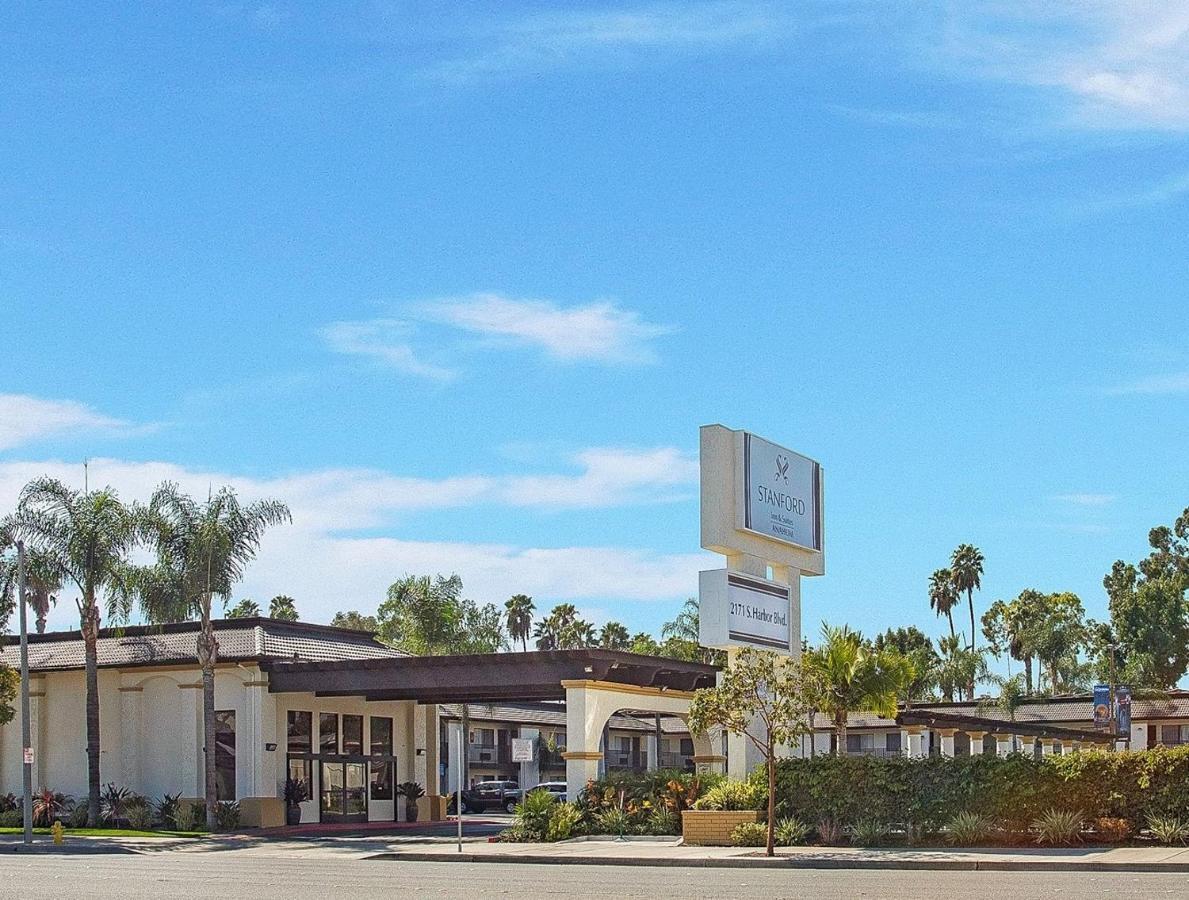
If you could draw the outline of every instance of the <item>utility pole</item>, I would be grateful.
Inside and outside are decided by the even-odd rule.
[[[1110,659],[1109,704],[1110,704],[1109,729],[1112,737],[1111,750],[1113,751],[1117,748],[1118,734],[1116,703],[1116,659],[1115,655],[1117,644],[1109,644]]]
[[[29,681],[25,557],[24,543],[18,539],[16,543],[18,558],[18,590],[20,645],[21,702],[22,718],[23,780],[23,811],[24,843],[29,846],[32,842],[32,781],[33,753],[30,722],[30,685]]]

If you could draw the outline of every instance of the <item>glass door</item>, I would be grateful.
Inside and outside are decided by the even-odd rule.
[[[321,762],[320,818],[323,823],[344,822],[362,822],[367,820],[367,797],[365,764],[361,762]]]

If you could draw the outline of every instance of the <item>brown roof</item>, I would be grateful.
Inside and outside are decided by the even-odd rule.
[[[381,643],[370,633],[310,623],[292,622],[263,618],[215,620],[214,625],[221,660],[242,662],[266,660],[337,661],[399,657],[406,655]],[[196,664],[197,622],[101,629],[97,648],[99,667],[118,668],[151,665]],[[84,668],[85,650],[80,631],[29,635],[29,664],[32,671],[58,671]],[[19,643],[17,637],[7,636],[0,647],[0,662],[15,668],[19,665]]]

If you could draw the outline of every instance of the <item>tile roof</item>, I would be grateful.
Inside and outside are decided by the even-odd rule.
[[[406,655],[380,643],[372,634],[310,623],[290,622],[260,618],[216,620],[215,627],[220,659],[226,661],[246,661],[266,659],[292,659],[322,661],[384,658]],[[196,663],[197,622],[186,622],[155,626],[138,626],[101,630],[97,647],[99,667],[104,668]],[[85,648],[80,632],[74,631],[29,636],[29,664],[32,671],[76,670],[85,666]],[[0,662],[16,668],[19,664],[19,645],[16,638],[8,636],[0,650]]]

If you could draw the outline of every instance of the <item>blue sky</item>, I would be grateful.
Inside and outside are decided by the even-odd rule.
[[[501,602],[515,590],[654,630],[696,589],[696,571],[718,563],[698,550],[696,428],[711,421],[752,430],[821,460],[827,473],[826,576],[804,584],[804,629],[842,620],[870,632],[910,622],[940,634],[926,602],[926,579],[960,541],[976,543],[987,557],[980,607],[1029,587],[1077,591],[1092,615],[1106,614],[1101,579],[1114,559],[1142,556],[1148,529],[1184,509],[1189,461],[1189,252],[1189,4],[1076,3],[1037,13],[1032,4],[626,3],[614,5],[360,3],[5,5],[0,45],[0,503],[9,507],[26,478],[48,471],[78,482],[87,456],[93,479],[140,498],[165,476],[199,491],[222,482],[289,501],[297,522],[272,534],[239,595],[293,594],[306,619],[326,621],[338,608],[374,609],[388,583],[405,572],[459,571],[474,599]],[[50,623],[75,621],[67,598]]]

